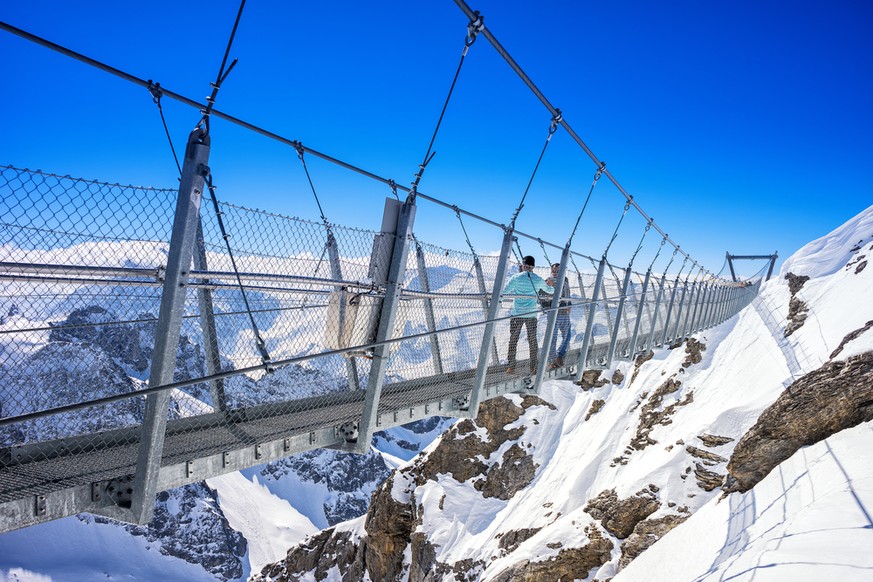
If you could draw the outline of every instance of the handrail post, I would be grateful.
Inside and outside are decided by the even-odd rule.
[[[665,316],[665,320],[664,325],[658,345],[662,346],[666,343],[669,326],[672,323],[671,318],[675,301],[675,297],[680,283],[680,276],[677,275],[671,294],[667,312]]]
[[[646,351],[654,349],[656,340],[655,335],[657,323],[666,286],[667,273],[663,273],[661,278],[653,312],[650,328],[644,345]]]
[[[625,275],[620,294],[619,302],[616,313],[613,331],[611,336],[605,365],[607,368],[611,365],[614,355],[620,327],[622,322],[623,313],[632,271],[629,265],[625,271]]]
[[[508,267],[509,257],[511,252],[513,237],[513,230],[510,226],[505,231],[492,290],[485,327],[481,344],[474,383],[471,393],[468,414],[469,418],[475,418],[478,413],[478,409],[482,399],[482,394],[489,366],[490,355],[494,338],[495,327],[500,305],[500,298]]]
[[[646,301],[646,296],[651,276],[651,269],[648,269],[645,276],[638,303],[635,323],[631,341],[629,347],[630,358],[633,359],[636,355],[637,351],[636,348],[640,329],[644,306]]]
[[[585,333],[581,350],[579,356],[576,374],[576,381],[581,381],[590,347],[592,337],[597,304],[601,285],[603,279],[606,262],[605,254],[600,261],[589,307]]]
[[[155,344],[148,386],[158,386],[172,382],[187,288],[187,280],[193,257],[200,205],[207,173],[210,148],[208,135],[200,126],[190,133],[186,150],[172,232],[155,338]],[[131,508],[134,522],[142,524],[149,522],[152,516],[161,464],[170,395],[169,390],[148,395],[142,426],[133,485]]]
[[[547,324],[542,346],[540,350],[539,362],[534,383],[533,389],[538,393],[546,369],[553,336],[556,332],[556,325],[566,274],[570,253],[570,244],[568,243],[565,247],[562,253],[557,276],[554,287],[554,292],[551,304],[551,308],[547,315]]]
[[[679,303],[677,307],[675,322],[673,329],[673,333],[669,341],[673,342],[678,339],[679,327],[682,321],[683,309],[686,297],[689,291],[688,278],[686,277],[681,289],[681,294]]]
[[[432,334],[430,337],[431,350],[434,362],[436,375],[442,375],[444,372],[438,337],[436,333],[436,320],[433,305],[433,300],[429,297],[424,298],[425,316],[427,328]],[[424,253],[420,243],[415,240],[417,268],[420,289],[426,293],[430,293],[430,288]]]
[[[398,305],[405,273],[409,244],[409,235],[412,230],[416,211],[415,197],[411,194],[400,208],[392,254],[388,270],[385,295],[381,309],[376,337],[376,342],[383,342],[391,338],[398,309]],[[362,453],[369,451],[370,443],[378,421],[378,410],[391,346],[382,343],[373,349],[371,365],[355,451]]]

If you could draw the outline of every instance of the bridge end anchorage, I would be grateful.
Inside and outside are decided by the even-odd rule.
[[[771,277],[774,269],[775,263],[778,258],[778,251],[770,255],[733,255],[726,251],[726,259],[731,275],[733,281],[736,282],[740,281],[736,274],[734,263],[735,260],[764,260],[768,262],[767,273],[763,280],[768,281]],[[759,272],[763,271],[763,266],[762,268]]]

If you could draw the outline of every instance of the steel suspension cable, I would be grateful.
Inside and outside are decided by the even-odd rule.
[[[593,193],[595,187],[600,178],[601,177],[605,167],[605,163],[602,163],[600,168],[596,171],[584,203],[575,223],[574,227],[568,239],[568,245],[572,242],[581,220]]]
[[[163,111],[161,100],[163,94],[159,83],[153,83],[149,79],[149,90],[157,107],[170,148],[180,177],[181,179],[182,170],[168,127]]]
[[[510,221],[509,229],[514,229],[516,220],[521,211],[524,206],[525,199],[528,194],[539,167],[552,137],[556,131],[561,119],[561,115],[560,110],[556,110],[550,123],[548,134],[535,166],[531,176],[522,196],[521,200]]]
[[[212,174],[207,169],[205,177],[210,196],[214,209],[219,228],[224,241],[242,299],[248,315],[255,338],[256,346],[260,354],[264,367],[267,372],[272,372],[271,358],[259,330],[250,306],[244,286],[230,244],[230,236],[226,231],[220,208],[219,203],[215,194],[215,187],[212,181]]]
[[[607,245],[603,255],[605,257],[607,256],[611,246],[617,237],[620,227],[632,203],[628,202],[624,205],[624,209],[617,224],[614,232],[611,239]]]
[[[558,110],[550,102],[519,65],[499,42],[487,27],[483,26],[481,32],[499,54],[548,110],[554,115]],[[573,129],[566,120],[562,118],[561,125],[582,150],[592,159],[598,167],[603,167],[604,165]],[[605,174],[627,200],[642,216],[647,221],[652,220],[627,191],[621,185],[610,172],[604,169]],[[472,22],[475,17],[479,17],[478,12],[474,12],[464,0],[454,0],[456,4]],[[666,238],[668,242],[682,254],[689,257],[658,225],[653,222],[653,228]]]
[[[203,112],[203,117],[201,123],[204,125],[208,135],[209,131],[209,119],[220,87],[237,63],[239,59],[234,59],[229,66],[225,69],[229,55],[245,5],[246,0],[241,0],[240,6],[229,37],[219,70],[215,82],[211,84],[212,88],[212,93],[206,98],[207,102],[207,106]]]
[[[662,239],[657,251],[648,268],[649,271],[651,271],[661,252],[666,242],[666,238],[662,237]]]
[[[631,268],[636,257],[642,247],[647,234],[651,227],[652,223],[648,222],[645,227],[644,232],[636,249],[631,257],[628,265],[628,269],[632,269]]]
[[[415,175],[410,192],[410,196],[414,199],[417,193],[417,189],[426,167],[435,154],[433,147],[439,130],[448,106],[469,49],[475,41],[478,33],[484,25],[483,18],[476,13],[476,18],[471,20],[467,27],[467,31],[461,56],[450,87],[423,160],[419,166],[419,170]]]

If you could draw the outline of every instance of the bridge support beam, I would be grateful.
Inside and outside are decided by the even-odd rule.
[[[657,294],[650,327],[645,343],[643,347],[646,351],[654,349],[656,341],[657,341],[655,336],[657,323],[664,294],[666,287],[666,280],[667,276],[665,272],[661,278]]]
[[[381,342],[391,339],[397,312],[400,294],[404,278],[409,247],[409,234],[412,230],[416,209],[414,196],[410,195],[400,208],[386,285],[386,293],[382,305],[375,342]],[[365,453],[369,450],[372,436],[375,431],[378,418],[378,409],[391,347],[383,343],[374,348],[359,430],[358,440],[355,446],[356,452]],[[386,206],[387,213],[392,206]]]
[[[191,268],[200,208],[210,152],[209,137],[199,126],[190,134],[186,150],[169,251],[159,314],[155,335],[155,344],[148,386],[164,385],[172,382],[181,327],[181,318],[185,302],[188,274]],[[142,524],[149,522],[152,518],[162,457],[170,394],[167,390],[148,395],[142,427],[133,486],[131,509],[132,521]]]
[[[474,383],[471,394],[467,417],[474,418],[478,415],[478,408],[482,400],[482,394],[490,362],[489,351],[494,341],[495,321],[498,315],[500,306],[500,298],[507,272],[509,259],[511,253],[513,238],[513,229],[510,227],[505,230],[493,286],[482,340]],[[499,364],[499,359],[494,362]]]
[[[592,339],[597,303],[606,265],[606,256],[604,255],[600,261],[589,307],[585,333],[583,340],[583,344],[579,356],[575,380],[582,381],[582,375],[585,370],[586,362]]]

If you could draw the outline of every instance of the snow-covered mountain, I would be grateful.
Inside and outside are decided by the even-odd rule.
[[[421,455],[395,471],[375,492],[367,515],[324,530],[290,549],[285,559],[265,568],[254,580],[500,580],[676,581],[693,580],[870,580],[873,576],[873,478],[870,461],[873,439],[873,271],[866,266],[873,253],[873,206],[832,233],[802,248],[785,263],[779,276],[763,286],[760,296],[737,316],[688,340],[601,372],[588,373],[581,386],[565,381],[546,382],[540,395],[513,395],[484,402],[476,421],[459,421]]]
[[[873,331],[873,269],[866,268],[873,251],[873,207],[829,235],[804,247],[784,264],[781,274],[763,287],[760,297],[738,316],[689,340],[599,372],[589,372],[581,386],[564,381],[545,383],[540,395],[514,396],[486,401],[476,422],[433,418],[374,435],[375,451],[363,457],[322,449],[162,494],[155,520],[146,527],[130,526],[86,515],[68,518],[0,535],[0,580],[240,580],[445,580],[681,580],[821,578],[868,579],[873,571],[873,509],[873,476],[870,471]],[[46,360],[59,363],[51,380],[62,387],[105,385],[116,391],[132,390],[144,379],[152,349],[149,331],[135,324],[110,336],[66,337],[59,331],[40,332],[27,347],[34,374],[7,374],[8,380],[33,384],[28,393],[38,399]],[[315,370],[293,367],[260,381],[227,388],[241,399],[253,388],[282,399],[300,383],[326,392],[346,387]],[[50,316],[92,322],[108,316],[113,306],[90,306],[76,300],[72,311],[56,307]],[[186,336],[179,347],[182,374],[202,374],[202,350]],[[210,404],[208,389],[173,394],[177,413]],[[23,313],[9,305],[1,324],[19,326]],[[130,409],[114,415],[124,423],[140,421],[141,409]],[[421,455],[418,451],[452,426]],[[57,431],[48,424],[32,430]],[[452,270],[445,278],[464,279]]]

